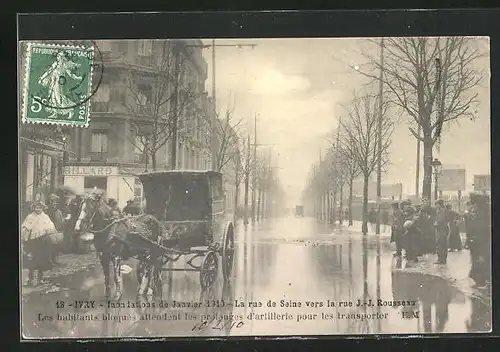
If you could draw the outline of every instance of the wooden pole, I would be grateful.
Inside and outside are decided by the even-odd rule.
[[[384,54],[384,39],[382,36],[380,43],[380,57],[379,98],[378,130],[377,131],[377,197],[377,204],[378,202],[377,211],[376,230],[376,234],[380,234],[381,203],[381,187],[382,165],[382,137],[383,103],[383,76]]]

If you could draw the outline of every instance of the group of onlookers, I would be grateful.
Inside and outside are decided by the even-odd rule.
[[[38,283],[44,283],[44,273],[58,264],[58,254],[63,251],[67,253],[81,253],[79,233],[74,229],[84,197],[77,195],[64,199],[54,193],[48,197],[48,205],[38,199],[30,203],[30,212],[21,224],[21,245],[23,261],[22,267],[28,270],[28,278],[27,285],[34,285],[36,276]],[[107,203],[113,210],[113,216],[117,218],[128,215],[138,215],[142,213],[141,205],[135,200],[129,200],[123,210],[120,210],[116,199],[108,199]]]
[[[471,264],[470,276],[478,286],[485,286],[490,281],[490,244],[491,234],[489,197],[481,194],[470,194],[470,200],[467,204],[467,209],[462,215],[453,210],[451,204],[445,204],[443,200],[438,199],[433,208],[425,198],[421,205],[413,206],[410,200],[393,203],[391,242],[395,242],[396,246],[395,256],[401,256],[404,249],[406,259],[410,262],[417,262],[423,254],[437,254],[437,264],[447,264],[448,251],[461,251],[464,247],[470,250]],[[463,221],[465,225],[465,245],[463,244],[459,225]]]

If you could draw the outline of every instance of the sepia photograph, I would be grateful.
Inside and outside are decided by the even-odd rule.
[[[182,39],[34,40],[18,42],[19,113],[18,117],[21,340],[58,339],[209,337],[485,333],[492,330],[491,255],[490,97],[490,42],[488,37],[427,36],[423,37]]]

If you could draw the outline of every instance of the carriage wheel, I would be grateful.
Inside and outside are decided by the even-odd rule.
[[[212,251],[209,251],[204,258],[200,268],[200,283],[202,290],[206,290],[206,289],[211,287],[215,282],[217,277],[218,267],[218,259],[216,253]]]
[[[222,266],[224,279],[227,281],[230,277],[232,272],[234,256],[234,228],[232,223],[228,223],[225,229],[223,240],[222,257]]]

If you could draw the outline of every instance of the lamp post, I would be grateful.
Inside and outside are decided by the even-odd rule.
[[[436,158],[435,157],[431,164],[432,167],[434,171],[434,179],[435,183],[434,196],[434,201],[436,202],[438,198],[438,177],[441,172],[442,168],[442,164],[441,161]]]

